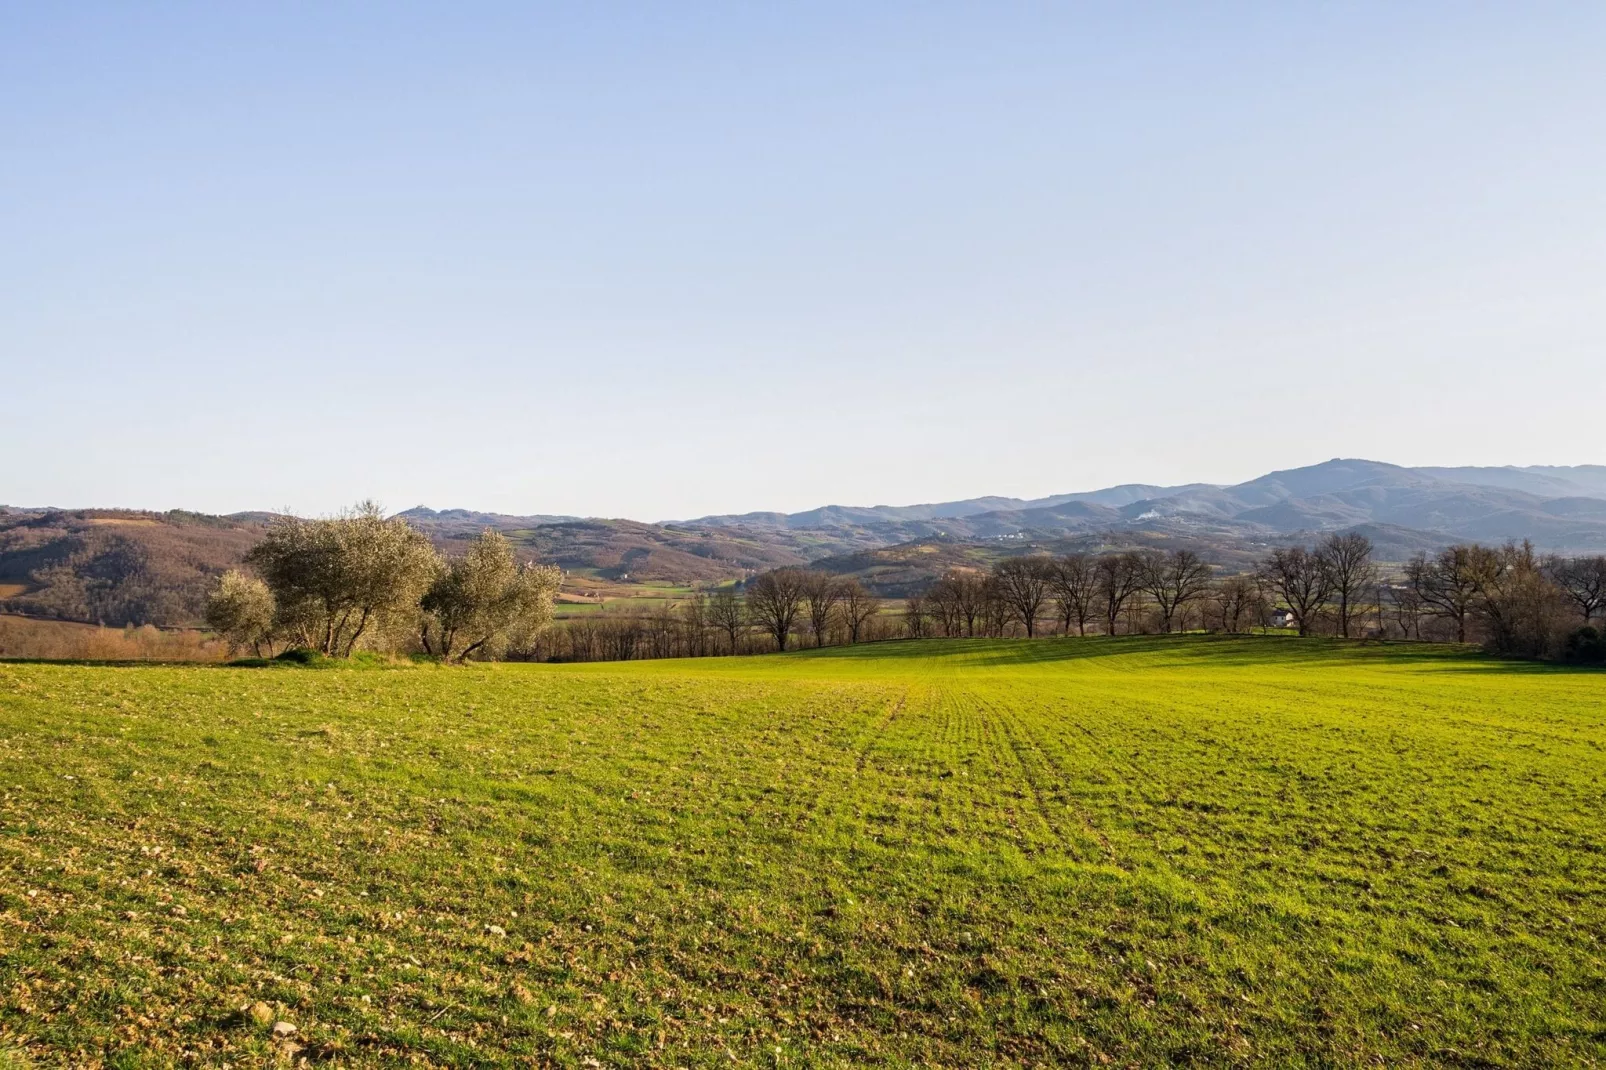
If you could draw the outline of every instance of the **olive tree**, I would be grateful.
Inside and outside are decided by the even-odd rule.
[[[227,641],[232,651],[236,652],[249,647],[256,656],[271,655],[275,634],[275,603],[273,595],[265,583],[238,570],[229,570],[222,574],[217,586],[208,598],[205,613],[206,624]]]
[[[276,603],[276,621],[283,634],[328,656],[349,656],[361,639],[390,618],[414,612],[437,567],[436,555],[427,538],[399,518],[386,518],[375,503],[367,502],[334,517],[309,520],[291,517],[277,520],[247,558],[272,592]]]
[[[470,656],[500,653],[508,644],[527,640],[551,622],[553,599],[562,578],[556,566],[517,563],[511,544],[499,533],[487,528],[463,555],[438,562],[436,576],[421,600],[420,639],[426,652],[446,660],[466,661]]]

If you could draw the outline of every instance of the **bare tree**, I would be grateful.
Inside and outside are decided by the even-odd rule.
[[[840,602],[842,619],[847,629],[850,643],[859,643],[866,622],[880,612],[882,600],[868,590],[855,578],[848,578],[841,586]]]
[[[812,570],[804,573],[804,592],[811,629],[813,633],[816,647],[822,647],[827,639],[834,609],[841,596],[841,585],[837,578],[822,571]]]
[[[1375,584],[1377,576],[1376,569],[1372,562],[1373,545],[1367,537],[1357,531],[1343,534],[1332,534],[1322,541],[1317,554],[1326,572],[1332,597],[1337,601],[1340,635],[1349,638],[1355,600]]]
[[[639,620],[633,616],[620,616],[614,617],[603,616],[598,622],[599,630],[605,656],[608,660],[624,661],[634,658],[644,639],[644,630]]]
[[[1217,617],[1223,630],[1232,633],[1240,632],[1257,619],[1257,604],[1262,596],[1258,585],[1251,577],[1239,574],[1227,577],[1215,588],[1214,599],[1217,609]]]
[[[679,618],[670,606],[664,605],[649,614],[642,621],[643,635],[651,658],[665,658],[674,656],[676,636],[679,630]]]
[[[981,633],[992,638],[1004,637],[1013,618],[1013,612],[1003,597],[994,578],[989,576],[982,581],[980,592],[980,608],[978,623]]]
[[[1048,595],[1048,587],[1053,565],[1048,558],[1039,556],[1008,557],[996,565],[991,574],[999,595],[1014,617],[1023,624],[1028,638],[1034,637],[1037,622]]]
[[[1601,556],[1564,558],[1548,557],[1544,563],[1545,573],[1561,592],[1582,614],[1585,626],[1590,624],[1596,614],[1606,610],[1606,555]]]
[[[1319,555],[1303,547],[1275,548],[1261,565],[1259,574],[1265,586],[1279,597],[1294,615],[1300,636],[1308,635],[1315,618],[1331,598],[1331,582],[1328,571]]]
[[[962,612],[959,582],[951,571],[935,581],[925,594],[925,604],[929,613],[935,616],[939,630],[946,636],[952,638],[962,634],[964,618]]]
[[[684,636],[684,645],[687,656],[702,657],[707,651],[707,634],[710,623],[708,613],[708,601],[704,595],[697,594],[680,604],[679,609],[680,621]]]
[[[1209,589],[1211,567],[1200,560],[1196,553],[1186,550],[1175,550],[1167,554],[1150,550],[1139,555],[1139,587],[1152,597],[1160,614],[1162,630],[1169,633],[1179,612]]]
[[[1118,620],[1127,601],[1139,590],[1141,574],[1140,560],[1135,553],[1105,554],[1097,560],[1095,567],[1098,600],[1102,607],[1107,633],[1112,636],[1116,634]]]
[[[1394,622],[1400,629],[1403,639],[1421,639],[1420,623],[1425,604],[1414,586],[1408,583],[1401,585],[1393,585],[1386,588],[1390,613]],[[1380,591],[1379,600],[1380,606],[1384,600]]]
[[[806,595],[807,575],[802,569],[784,568],[759,575],[749,582],[746,589],[746,602],[750,617],[774,638],[778,650],[785,651],[798,614]]]
[[[1456,631],[1456,642],[1467,642],[1467,626],[1478,596],[1479,547],[1459,545],[1447,548],[1431,559],[1419,552],[1408,562],[1406,568],[1407,581],[1419,600],[1435,615],[1453,621]]]
[[[923,638],[926,633],[926,607],[924,597],[918,593],[911,593],[905,598],[903,616],[906,634],[910,638]]]
[[[1050,576],[1050,587],[1058,606],[1063,629],[1068,634],[1074,620],[1079,635],[1086,635],[1087,622],[1094,616],[1097,593],[1097,572],[1094,560],[1086,553],[1072,553],[1054,562]]]
[[[1525,540],[1521,544],[1510,542],[1497,549],[1472,546],[1473,573],[1478,595],[1474,608],[1483,623],[1486,647],[1498,653],[1532,657],[1542,656],[1552,651],[1559,639],[1565,596],[1546,575],[1531,543]]]
[[[965,625],[965,635],[975,637],[977,622],[983,618],[989,596],[988,583],[985,577],[976,571],[969,569],[951,569],[945,575],[953,585],[956,601],[956,608]]]
[[[738,652],[740,640],[749,626],[744,604],[731,587],[723,587],[715,591],[709,602],[707,614],[712,626],[728,635],[729,653],[733,655]]]

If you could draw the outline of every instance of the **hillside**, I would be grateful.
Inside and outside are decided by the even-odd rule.
[[[311,670],[0,665],[0,932],[0,1064],[133,1066],[228,1065],[680,1067],[927,1066],[1591,1066],[1606,1061],[1606,829],[1599,806],[1606,712],[1600,675],[1506,663],[1432,645],[1368,646],[1284,639],[1129,638],[891,642],[798,655],[593,665]]]
[[[1246,568],[1273,543],[1310,539],[1328,531],[1358,529],[1374,540],[1381,560],[1395,561],[1454,542],[1531,538],[1543,551],[1606,552],[1606,466],[1511,468],[1411,468],[1371,461],[1336,459],[1316,466],[1278,471],[1232,486],[1201,484],[1167,487],[1135,484],[1028,500],[994,497],[902,507],[824,507],[795,514],[753,513],[662,524],[546,514],[506,515],[459,509],[412,508],[401,515],[449,551],[489,526],[507,534],[524,554],[562,566],[572,587],[590,582],[684,586],[717,584],[781,566],[815,563],[831,571],[859,576],[882,594],[897,595],[918,588],[953,563],[987,564],[1009,553],[1188,545],[1219,566]],[[252,512],[213,518],[196,513],[0,509],[0,610],[111,624],[194,624],[215,574],[238,563],[272,515]]]
[[[792,547],[806,545],[806,539],[782,540],[757,538],[743,529],[692,529],[620,519],[561,517],[509,516],[457,509],[438,512],[420,507],[398,514],[448,552],[460,547],[489,527],[501,532],[528,554],[564,569],[610,580],[682,584],[720,582],[752,572],[805,563],[810,557]]]
[[[217,517],[184,512],[153,513],[111,510],[44,511],[0,509],[0,611],[111,625],[184,624],[199,620],[214,576],[238,564],[263,531],[262,519]]]
[[[1337,459],[1303,468],[1279,471],[1233,486],[1198,484],[1169,488],[1130,486],[1031,500],[984,498],[903,508],[829,506],[801,513],[704,517],[684,526],[722,528],[735,524],[786,532],[867,533],[887,545],[938,536],[964,539],[1051,538],[1105,531],[1147,531],[1242,543],[1370,525],[1407,532],[1401,543],[1530,539],[1550,550],[1606,550],[1606,465],[1565,468],[1411,468],[1364,460]]]

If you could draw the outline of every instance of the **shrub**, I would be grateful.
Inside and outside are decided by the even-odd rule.
[[[1567,661],[1585,664],[1606,664],[1606,635],[1592,626],[1586,625],[1569,634],[1565,644],[1565,656]]]
[[[274,637],[275,602],[271,591],[262,581],[234,569],[223,574],[207,602],[205,617],[208,625],[229,643],[232,653],[248,648],[257,656],[271,655]]]

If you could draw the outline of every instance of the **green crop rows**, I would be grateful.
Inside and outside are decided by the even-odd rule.
[[[1152,1065],[1157,1063],[1595,1065],[1606,1055],[1606,674],[1502,663],[1445,649],[1185,638],[895,643],[779,657],[601,665],[298,670],[0,664],[0,1065],[257,1066],[284,1059],[336,1065]]]

